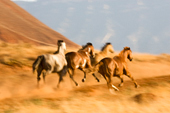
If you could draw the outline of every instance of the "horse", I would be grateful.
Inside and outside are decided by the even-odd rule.
[[[45,80],[46,74],[54,73],[58,73],[59,77],[59,81],[57,86],[58,88],[60,83],[63,79],[63,76],[66,75],[67,71],[67,62],[65,58],[66,44],[63,40],[58,40],[58,48],[57,52],[56,52],[53,54],[45,54],[38,56],[36,60],[35,61],[32,66],[33,72],[34,73],[36,69],[37,73],[37,85],[39,89],[39,81],[41,80],[40,76],[43,71],[43,79],[45,84]]]
[[[65,56],[68,64],[67,66],[69,75],[71,79],[72,79],[76,86],[78,86],[78,84],[74,79],[73,77],[74,75],[75,70],[78,69],[84,72],[84,79],[83,77],[82,82],[84,82],[86,78],[86,73],[85,68],[92,68],[91,63],[90,56],[94,57],[95,53],[94,52],[94,48],[92,44],[93,43],[88,43],[84,46],[82,46],[82,48],[76,52],[70,52],[66,53],[66,55]],[[97,78],[96,76],[95,78]]]
[[[95,64],[96,64],[102,59],[106,57],[110,57],[112,53],[113,55],[114,51],[112,44],[108,42],[109,43],[107,43],[102,47],[100,52],[95,54],[95,57],[93,58],[91,58],[91,63],[93,67]]]
[[[117,91],[119,91],[119,89],[112,84],[112,81],[113,77],[117,77],[120,78],[121,82],[119,85],[119,86],[123,86],[123,79],[122,75],[125,75],[129,77],[134,83],[136,88],[139,87],[139,86],[132,76],[128,68],[127,64],[127,60],[128,60],[132,61],[133,57],[132,59],[132,52],[130,48],[131,47],[124,47],[124,48],[119,54],[119,55],[112,57],[114,58],[109,58],[107,57],[103,59],[98,63],[96,64],[94,68],[95,68],[94,70],[101,74],[105,79],[107,81],[108,89],[113,88]],[[94,76],[94,73],[93,74]]]

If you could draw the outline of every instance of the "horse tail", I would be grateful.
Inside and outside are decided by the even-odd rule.
[[[34,73],[36,69],[37,71],[38,67],[40,64],[43,58],[43,55],[40,56],[39,55],[35,61],[32,66],[33,72]]]
[[[93,72],[97,72],[98,71],[100,66],[103,65],[103,62],[101,61],[97,63],[94,67],[85,69],[85,72],[88,73]]]
[[[115,68],[119,68],[119,66],[117,62],[115,61],[114,60],[115,66]]]
[[[72,53],[67,53],[65,56],[67,62],[67,66],[70,67],[74,67],[71,56]]]
[[[101,59],[101,61],[97,63],[94,67],[94,71],[98,71],[99,70],[99,66],[103,65],[103,61]]]
[[[116,74],[117,74],[121,73],[119,71],[119,67],[118,63],[114,60],[115,66],[115,70],[114,70]]]

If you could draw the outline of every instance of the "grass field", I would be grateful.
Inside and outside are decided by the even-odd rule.
[[[97,113],[103,113],[107,112],[112,113],[169,113],[170,111],[169,104],[170,106],[170,70],[170,55],[166,54],[156,55],[134,53],[134,59],[132,62],[128,62],[129,68],[132,74],[140,86],[138,89],[135,88],[133,83],[126,77],[124,77],[125,81],[124,86],[118,89],[121,91],[111,94],[107,88],[106,82],[99,74],[97,75],[101,81],[99,84],[90,74],[88,74],[86,83],[82,83],[81,80],[83,77],[83,73],[77,69],[75,79],[81,85],[77,88],[67,75],[64,78],[64,82],[62,82],[60,88],[57,89],[56,86],[58,82],[58,74],[53,74],[47,75],[47,81],[45,85],[41,80],[39,89],[37,89],[36,85],[36,74],[33,74],[31,68],[32,64],[38,55],[46,53],[52,53],[58,49],[53,47],[38,46],[38,47],[28,44],[9,44],[1,42],[0,45],[0,109],[0,113],[56,113]],[[114,85],[118,86],[119,80],[118,78],[115,78]],[[66,51],[75,51],[75,49],[70,49],[70,48]]]

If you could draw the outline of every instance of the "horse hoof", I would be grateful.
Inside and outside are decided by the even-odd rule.
[[[116,93],[114,89],[109,89],[110,93],[114,95],[116,95]]]
[[[135,85],[135,88],[139,88],[141,86],[139,85]]]
[[[119,87],[122,87],[123,85],[124,84],[119,84]]]
[[[115,91],[119,91],[119,89],[115,89]]]
[[[100,82],[100,80],[97,80],[97,82]]]
[[[85,79],[82,79],[82,82],[85,82]]]
[[[119,91],[119,89],[113,85],[112,86],[113,89],[114,87],[115,91]]]

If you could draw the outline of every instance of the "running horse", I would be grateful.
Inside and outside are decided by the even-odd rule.
[[[109,43],[107,43],[104,45],[99,53],[96,53],[94,58],[91,58],[91,64],[94,66],[96,64],[102,59],[106,57],[110,57],[114,52],[114,50],[112,44],[108,42]]]
[[[38,84],[37,86],[39,87],[39,82],[41,78],[40,77],[41,73],[43,73],[43,79],[45,84],[45,80],[46,74],[54,73],[58,73],[59,77],[59,81],[57,86],[58,88],[60,83],[63,79],[63,76],[66,75],[67,71],[67,62],[65,58],[66,44],[63,40],[58,40],[58,51],[53,54],[45,54],[38,56],[38,57],[35,61],[32,66],[33,70],[33,73],[36,69],[37,73],[37,84]]]
[[[68,64],[67,66],[69,75],[71,79],[72,79],[76,86],[78,86],[78,84],[74,79],[73,77],[74,75],[75,70],[78,69],[84,72],[84,79],[83,77],[82,82],[84,82],[86,78],[86,73],[85,68],[92,68],[91,63],[90,56],[93,57],[94,57],[95,53],[94,52],[94,48],[92,44],[93,43],[88,43],[84,46],[82,46],[82,48],[76,52],[69,52],[65,55],[66,57],[67,62]],[[95,78],[97,78],[96,76]]]
[[[130,48],[131,47],[124,47],[124,49],[119,53],[120,54],[112,58],[108,58],[108,57],[103,59],[98,63],[95,65],[94,70],[101,74],[105,79],[107,82],[108,87],[109,89],[114,88],[117,92],[119,89],[117,87],[112,84],[113,77],[117,77],[120,78],[121,82],[119,85],[119,86],[123,86],[123,79],[122,75],[125,75],[129,77],[134,82],[136,89],[139,86],[132,76],[128,68],[127,61],[128,60],[132,61],[133,57],[132,59],[132,52]],[[94,76],[94,73],[93,74]]]

